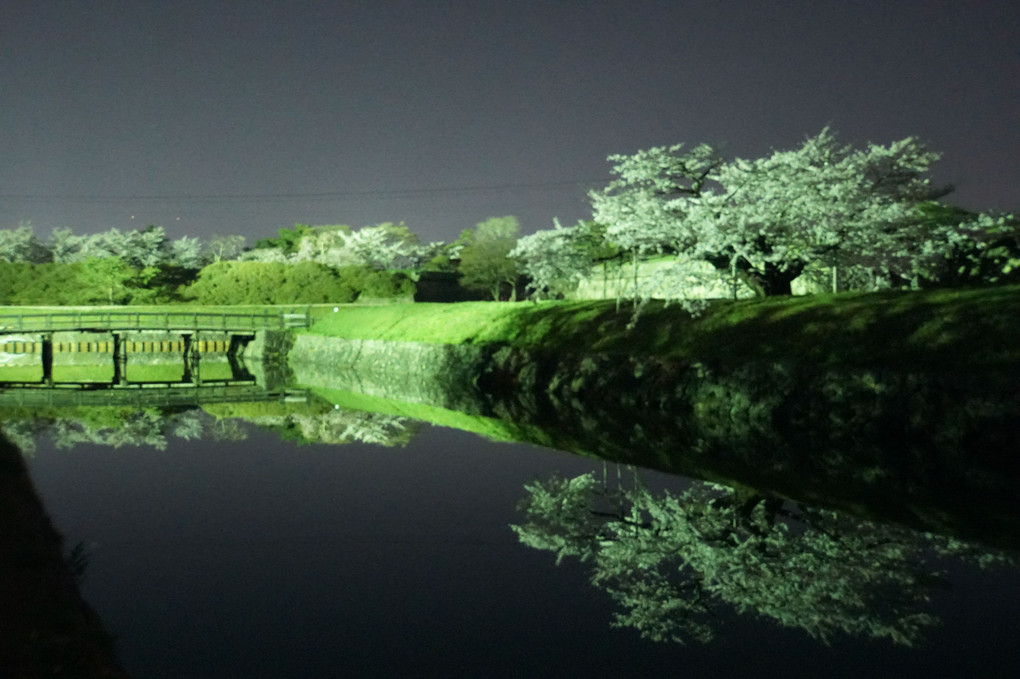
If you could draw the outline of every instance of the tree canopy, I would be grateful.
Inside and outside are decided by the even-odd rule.
[[[835,134],[827,128],[794,150],[776,151],[761,159],[724,161],[712,147],[702,144],[686,152],[682,144],[609,157],[616,178],[603,190],[590,192],[595,220],[606,225],[606,239],[637,255],[658,252],[673,254],[681,268],[692,260],[707,261],[720,271],[737,275],[759,294],[789,294],[791,281],[813,263],[829,267],[864,268],[883,276],[913,277],[937,253],[946,233],[925,223],[919,206],[946,194],[949,189],[933,187],[926,174],[939,157],[913,136],[887,145],[870,144],[860,149],[838,143]]]
[[[474,229],[464,230],[459,240],[463,244],[459,251],[460,263],[459,269],[462,276],[461,284],[470,289],[487,290],[494,300],[499,300],[504,289],[509,287],[511,298],[515,298],[517,281],[519,274],[517,263],[509,256],[517,242],[519,231],[519,221],[513,216],[491,218],[478,224]]]

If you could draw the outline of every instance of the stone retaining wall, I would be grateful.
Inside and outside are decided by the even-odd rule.
[[[485,347],[365,340],[351,340],[311,335],[297,335],[287,360],[297,384],[360,392],[375,396],[432,405],[476,413],[481,401],[477,386],[477,377],[493,351]]]

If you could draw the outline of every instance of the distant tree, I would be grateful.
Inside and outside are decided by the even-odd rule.
[[[115,227],[103,232],[86,236],[78,252],[74,261],[81,262],[90,259],[106,259],[119,257],[127,251],[128,235]]]
[[[244,246],[245,240],[243,236],[237,235],[214,235],[207,240],[206,248],[214,262],[234,259],[240,254]]]
[[[71,229],[67,228],[57,228],[52,231],[49,241],[49,248],[51,252],[53,262],[58,263],[70,263],[76,261],[81,261],[77,258],[77,254],[80,250],[86,237],[75,235]]]
[[[274,247],[263,247],[242,252],[238,257],[236,261],[249,262],[288,263],[294,262],[293,255],[288,255],[282,248]]]
[[[167,262],[170,265],[186,269],[200,269],[203,263],[202,256],[202,251],[203,247],[199,238],[195,237],[184,236],[176,240],[170,241]]]
[[[255,241],[254,250],[269,249],[278,249],[285,255],[289,255],[296,252],[299,244],[305,235],[312,231],[315,227],[305,224],[298,223],[292,228],[284,228],[278,229],[278,238],[266,238]],[[349,230],[350,227],[343,227]]]
[[[517,243],[519,226],[516,216],[491,218],[464,232],[460,239],[464,244],[459,253],[460,261],[459,270],[462,275],[461,283],[466,289],[487,290],[495,300],[500,300],[502,290],[506,288],[510,290],[511,299],[516,299],[516,287],[519,274],[518,265],[509,255]]]
[[[925,286],[951,287],[1004,284],[1020,282],[1020,217],[1012,214],[967,213],[957,208],[936,204],[924,205],[923,215],[934,233],[944,234],[944,246],[939,248],[918,272],[922,278],[921,283]]]
[[[431,242],[422,248],[420,268],[425,271],[431,271],[451,273],[456,272],[462,244],[442,242]]]
[[[318,261],[327,256],[330,251],[343,249],[349,235],[354,231],[348,225],[311,226],[302,231],[300,238],[288,245],[292,246],[284,248],[284,252],[289,255],[289,261]],[[353,258],[349,258],[344,264],[354,263]]]
[[[142,270],[147,267],[155,267],[164,263],[169,259],[169,250],[170,246],[164,230],[161,226],[150,225],[143,230],[133,230],[124,234],[123,242],[119,251],[115,253],[129,265]]]
[[[0,284],[9,281],[0,295],[0,299],[9,304],[36,305],[142,304],[162,301],[157,290],[150,285],[158,270],[153,267],[140,270],[128,265],[118,258],[105,258],[67,264],[53,263],[32,264],[26,263],[6,264],[0,262]]]
[[[0,229],[0,261],[7,262],[27,262],[36,263],[49,261],[51,256],[47,248],[34,236],[34,230],[30,222],[21,222],[16,229]]]
[[[422,248],[417,238],[405,224],[384,223],[355,230],[348,227],[316,227],[303,236],[296,250],[290,258],[294,261],[313,261],[337,267],[346,266],[366,266],[377,270],[407,267],[417,261]]]
[[[387,222],[371,227],[365,227],[351,234],[346,247],[356,254],[364,264],[377,270],[403,268],[416,264],[423,248],[417,236],[404,223],[396,224]]]
[[[153,266],[140,270],[131,266],[121,259],[116,257],[101,259],[91,258],[80,264],[78,269],[79,293],[79,304],[97,303],[102,304],[117,304],[144,303],[150,300],[150,293],[147,289],[147,284],[157,272]]]

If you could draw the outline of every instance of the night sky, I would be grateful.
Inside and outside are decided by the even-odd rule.
[[[402,220],[426,240],[453,240],[461,230],[491,216],[517,214],[525,233],[591,216],[586,193],[609,179],[607,155],[684,141],[717,143],[728,156],[758,156],[773,148],[791,148],[829,123],[845,141],[886,143],[914,134],[944,154],[932,178],[958,187],[948,200],[971,210],[1020,208],[1020,5],[1010,1],[700,2],[679,1],[329,2],[5,0],[0,18],[0,229],[30,219],[40,237],[61,226],[82,233],[162,224],[171,236],[240,233],[252,241],[295,223],[363,225]]]

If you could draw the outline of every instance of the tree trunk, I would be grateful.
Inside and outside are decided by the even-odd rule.
[[[792,295],[791,283],[794,277],[786,276],[778,276],[772,277],[768,276],[763,279],[763,287],[765,296]]]
[[[770,263],[766,263],[764,273],[761,277],[761,284],[764,296],[792,295],[791,283],[793,279],[797,278],[803,271],[803,264],[792,264],[782,268]]]

